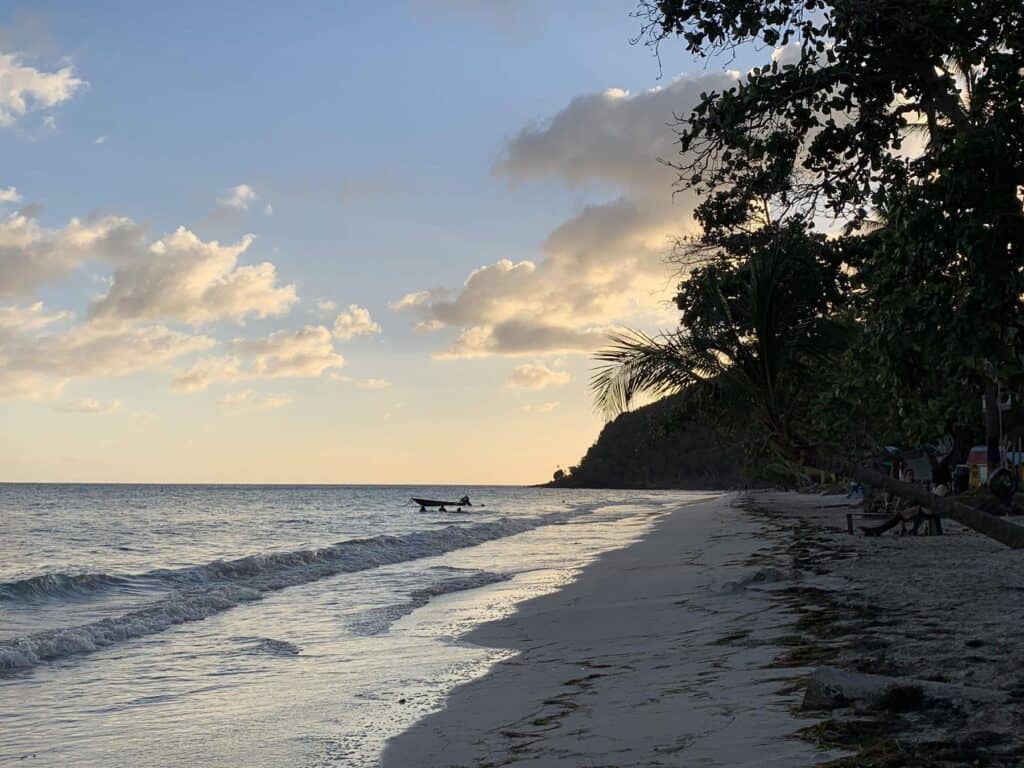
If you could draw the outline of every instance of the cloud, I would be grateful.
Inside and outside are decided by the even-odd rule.
[[[172,387],[181,391],[191,392],[204,390],[213,383],[272,378],[316,378],[329,370],[341,368],[344,364],[344,358],[334,350],[331,332],[323,326],[308,325],[296,332],[278,331],[257,340],[236,339],[229,344],[226,354],[201,359],[188,369],[179,373],[172,382]]]
[[[493,355],[518,356],[540,354],[563,354],[588,353],[607,344],[609,334],[614,328],[599,328],[578,330],[545,323],[516,319],[490,326],[475,326],[465,329],[447,349],[435,355],[438,359],[455,359],[487,357]]]
[[[177,332],[160,325],[149,325],[134,327],[110,327],[88,322],[62,329],[57,327],[72,316],[68,313],[47,313],[39,302],[25,307],[9,306],[0,307],[0,398],[19,398],[42,399],[54,397],[69,380],[83,378],[112,378],[141,371],[164,368],[174,360],[211,347],[216,343],[208,337]]]
[[[261,396],[250,389],[226,394],[218,400],[218,404],[225,408],[250,411],[273,410],[292,404],[292,399],[285,395],[277,395]]]
[[[513,389],[522,389],[538,391],[550,386],[559,386],[569,383],[572,379],[571,375],[566,371],[550,368],[541,361],[517,366],[507,378],[506,387]]]
[[[351,384],[361,389],[372,390],[379,390],[391,388],[393,386],[392,382],[386,379],[376,378],[359,379],[338,373],[335,373],[331,375],[332,380]]]
[[[238,261],[255,240],[250,234],[233,244],[202,240],[184,226],[163,238],[150,243],[143,228],[127,217],[107,216],[70,220],[64,227],[48,228],[40,224],[29,207],[0,218],[0,299],[32,295],[43,284],[67,277],[89,261],[115,267],[108,291],[90,304],[90,318],[106,322],[132,322],[158,320],[175,320],[197,325],[223,319],[242,321],[250,316],[263,317],[285,314],[298,301],[295,285],[279,285],[275,266],[268,262],[239,266]],[[0,190],[0,203],[21,200],[15,187]]]
[[[57,229],[44,228],[26,210],[11,214],[0,222],[0,297],[11,297],[32,294],[41,284],[67,276],[89,260],[119,260],[142,244],[142,231],[129,219],[112,216],[83,220],[72,218],[65,227]]]
[[[219,205],[241,211],[247,210],[251,203],[259,199],[257,194],[253,188],[247,184],[239,184],[231,189],[226,197],[216,199]]]
[[[394,311],[403,311],[413,309],[427,305],[435,293],[431,291],[419,291],[417,292],[409,293],[395,300],[389,302],[389,308]]]
[[[393,386],[391,381],[385,379],[375,378],[369,378],[367,379],[363,379],[355,380],[355,385],[359,388],[373,390],[387,389]]]
[[[337,303],[328,299],[320,299],[315,302],[315,307],[318,312],[325,313],[330,313],[337,309]]]
[[[25,333],[38,330],[57,323],[70,317],[70,313],[64,312],[47,313],[42,302],[36,302],[28,306],[6,305],[0,305],[0,344],[7,343]]]
[[[333,331],[335,337],[343,341],[351,339],[361,335],[374,334],[381,334],[380,325],[372,319],[369,310],[352,303],[347,310],[338,314],[334,322]]]
[[[107,143],[110,137],[106,135],[101,135],[95,139],[94,144],[101,145]]]
[[[61,402],[55,406],[55,410],[66,413],[74,413],[100,415],[108,415],[120,411],[121,407],[120,401],[116,400],[105,403],[92,398],[87,398],[78,400]]]
[[[571,185],[594,183],[613,183],[629,189],[643,189],[661,196],[674,180],[674,173],[659,163],[658,158],[674,158],[677,153],[677,136],[670,126],[676,114],[686,115],[698,101],[701,92],[726,89],[737,84],[738,73],[709,73],[679,76],[667,85],[632,94],[617,88],[578,96],[548,122],[523,128],[507,145],[495,167],[496,173],[519,181],[555,175]]]
[[[549,402],[537,404],[529,404],[522,406],[521,410],[527,413],[549,413],[559,407],[560,403],[556,401],[552,402]]]
[[[711,73],[681,77],[664,87],[633,94],[616,88],[577,97],[545,124],[527,126],[506,145],[494,169],[495,174],[517,183],[552,177],[571,187],[594,185],[618,188],[618,198],[587,205],[551,232],[536,259],[502,260],[472,270],[458,291],[432,290],[411,292],[390,304],[392,309],[416,314],[420,330],[457,329],[455,340],[436,357],[443,358],[590,352],[606,343],[608,330],[621,324],[662,323],[670,316],[668,306],[672,272],[664,261],[673,237],[695,231],[691,213],[696,201],[688,192],[672,196],[673,171],[657,161],[659,157],[675,157],[677,138],[668,124],[698,102],[700,92],[734,86],[737,75]]]
[[[122,322],[167,318],[198,325],[222,319],[242,321],[252,314],[262,318],[286,313],[298,300],[294,285],[278,285],[275,265],[268,262],[238,267],[238,259],[251,245],[254,237],[247,235],[234,245],[223,245],[216,240],[205,242],[183,226],[172,234],[123,259],[114,273],[110,290],[90,306],[90,316],[96,320]]]
[[[54,399],[70,380],[117,377],[143,371],[169,371],[172,364],[219,345],[212,337],[167,327],[177,322],[197,326],[227,319],[241,323],[249,318],[282,315],[297,302],[295,285],[280,285],[273,263],[238,264],[254,239],[249,235],[231,244],[203,240],[184,227],[154,242],[131,218],[111,216],[71,219],[64,227],[44,228],[29,208],[0,217],[0,298],[14,300],[34,294],[44,284],[67,276],[90,262],[114,269],[111,274],[91,274],[102,287],[102,294],[92,300],[84,320],[76,321],[72,313],[48,311],[42,303],[0,303],[0,398]],[[281,331],[257,340],[237,339],[223,346],[223,354],[200,359],[174,381],[179,389],[202,389],[212,381],[320,375],[324,370],[341,367],[345,360],[334,351],[331,330],[322,326],[312,326],[293,332]],[[0,189],[4,202],[19,200],[16,188]]]
[[[86,82],[75,75],[72,67],[66,66],[54,72],[45,72],[25,64],[17,53],[0,53],[0,126],[10,126],[19,118],[31,111],[50,109],[68,100],[86,86]]]

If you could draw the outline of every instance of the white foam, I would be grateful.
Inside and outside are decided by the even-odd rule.
[[[361,613],[349,626],[354,634],[365,636],[380,634],[387,631],[397,620],[419,608],[425,606],[432,598],[446,594],[473,589],[508,580],[511,575],[482,571],[477,571],[443,580],[424,588],[413,591],[405,602],[374,608]]]
[[[32,667],[40,663],[104,648],[122,641],[158,633],[174,625],[200,620],[248,601],[258,600],[263,594],[327,577],[435,555],[524,532],[543,524],[562,522],[581,513],[571,512],[539,518],[504,519],[472,526],[450,526],[398,536],[383,536],[342,542],[320,549],[255,555],[229,561],[217,561],[193,568],[152,572],[144,576],[181,586],[174,593],[141,608],[116,617],[78,626],[48,630],[0,643],[0,671]],[[494,574],[479,575],[449,580],[413,593],[411,607],[402,607],[407,612],[425,603],[435,594],[478,586],[504,577]]]

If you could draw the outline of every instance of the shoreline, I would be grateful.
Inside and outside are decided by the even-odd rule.
[[[482,676],[453,690],[442,707],[387,742],[382,768],[405,766],[713,766],[829,766],[833,768],[922,768],[970,765],[1010,768],[1024,763],[1024,685],[1019,670],[1024,651],[1024,557],[949,521],[944,536],[867,538],[846,532],[846,513],[859,511],[842,497],[757,490],[681,507],[663,517],[637,543],[599,556],[562,590],[520,604],[513,615],[478,627],[459,641],[515,652]]]
[[[838,749],[799,738],[799,730],[815,726],[821,718],[795,713],[801,697],[800,676],[810,670],[772,667],[772,661],[786,649],[777,640],[786,636],[799,614],[770,596],[789,574],[788,536],[776,526],[736,507],[737,494],[675,508],[633,545],[605,553],[583,569],[576,580],[559,591],[520,604],[515,614],[473,629],[461,642],[513,650],[516,655],[493,666],[485,675],[454,689],[443,706],[388,742],[382,757],[382,766],[551,765],[654,765],[789,766],[819,762],[842,754]]]

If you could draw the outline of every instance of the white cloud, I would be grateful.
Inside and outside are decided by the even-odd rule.
[[[250,316],[264,317],[286,313],[297,301],[295,285],[279,285],[275,266],[268,262],[240,266],[237,261],[250,247],[254,238],[248,234],[235,244],[222,244],[215,240],[204,241],[184,227],[151,243],[142,228],[128,217],[108,216],[85,219],[72,218],[63,228],[44,228],[27,209],[0,218],[0,298],[32,295],[41,285],[68,276],[89,261],[115,267],[108,291],[90,304],[90,317],[107,322],[129,322],[159,320],[177,320],[196,325],[223,319],[242,321]],[[0,202],[20,199],[15,188],[2,189]]]
[[[361,379],[354,382],[356,386],[362,389],[376,390],[392,388],[392,382],[386,379],[374,378],[369,378],[367,379]]]
[[[66,413],[75,413],[99,415],[108,415],[120,411],[121,407],[120,401],[116,400],[105,403],[92,398],[86,398],[72,401],[67,401],[59,403],[55,406],[55,410]]]
[[[218,404],[226,408],[238,410],[274,410],[292,404],[292,399],[285,395],[275,395],[261,396],[251,389],[224,395],[218,400]]]
[[[259,199],[257,194],[253,188],[247,184],[239,184],[231,189],[226,197],[222,198],[218,198],[217,202],[222,206],[242,211],[248,209],[253,202]]]
[[[386,379],[376,378],[359,379],[338,373],[335,373],[331,375],[332,380],[351,384],[361,389],[374,390],[378,390],[387,389],[393,386],[392,382]]]
[[[31,111],[50,109],[68,100],[86,85],[85,81],[76,76],[72,67],[66,66],[54,72],[46,72],[25,64],[19,55],[11,53],[0,53],[0,126],[10,126],[19,118]]]
[[[538,361],[517,366],[507,378],[506,387],[514,389],[524,389],[538,391],[550,386],[560,386],[568,383],[573,379],[567,371],[550,368],[542,362]]]
[[[110,137],[106,135],[101,135],[95,139],[94,144],[101,145],[107,143]]]
[[[266,317],[286,313],[298,300],[294,285],[278,285],[275,265],[268,262],[238,267],[238,259],[251,245],[253,238],[249,234],[233,245],[223,245],[216,241],[203,242],[192,232],[183,227],[120,264],[115,271],[110,289],[90,306],[90,317],[106,321],[132,321],[169,318],[196,325],[222,319],[230,319],[241,322],[248,316]]]
[[[35,331],[57,323],[71,317],[70,313],[63,312],[47,313],[42,302],[36,302],[28,306],[6,305],[0,305],[0,344],[7,342],[19,335],[31,331]]]
[[[264,215],[268,216],[272,215],[274,211],[273,206],[269,203],[267,203],[264,208]]]
[[[43,283],[65,277],[89,260],[114,260],[122,258],[142,244],[142,231],[129,219],[111,216],[86,220],[72,218],[64,228],[54,229],[43,228],[35,219],[23,212],[17,212],[0,221],[0,298],[32,294]]]
[[[572,185],[591,183],[614,183],[629,189],[641,189],[664,195],[675,174],[658,163],[658,158],[675,158],[678,145],[677,136],[670,126],[676,114],[685,114],[698,102],[701,91],[722,90],[736,85],[738,77],[735,73],[709,73],[679,76],[667,85],[632,94],[615,88],[576,97],[561,111],[545,124],[525,127],[507,146],[494,171],[515,180],[524,180],[555,175]]]
[[[423,306],[427,304],[433,296],[435,292],[427,291],[420,291],[407,294],[389,303],[389,308],[395,311],[403,311]]]
[[[337,309],[337,305],[334,301],[326,299],[320,299],[316,301],[315,306],[317,311],[323,313],[330,313]]]
[[[172,383],[173,388],[183,391],[201,391],[216,382],[231,382],[269,378],[316,378],[329,370],[342,368],[345,359],[335,351],[330,330],[322,326],[308,325],[295,332],[277,331],[264,338],[255,340],[237,339],[228,344],[227,354],[200,359],[188,369],[177,374]]]
[[[561,354],[588,353],[607,344],[609,333],[616,329],[611,327],[577,330],[572,328],[538,322],[517,319],[493,325],[474,326],[463,330],[449,347],[434,356],[440,359],[454,359],[488,357],[494,355],[517,356],[544,354]]]
[[[529,413],[549,413],[559,407],[560,403],[556,401],[554,402],[549,402],[537,404],[529,404],[522,406],[522,411]]]
[[[217,345],[213,338],[168,328],[166,323],[204,324],[222,320],[238,320],[284,314],[298,301],[294,285],[279,285],[274,264],[239,265],[239,259],[253,243],[250,235],[233,244],[204,241],[184,227],[152,243],[141,227],[129,218],[110,216],[70,220],[64,227],[44,228],[28,209],[0,218],[0,299],[30,296],[45,283],[65,277],[89,262],[114,268],[112,274],[92,274],[104,292],[92,301],[85,320],[75,322],[71,313],[47,311],[42,303],[0,304],[0,398],[54,399],[70,380],[117,377],[143,371],[167,371],[172,363]],[[226,346],[224,355],[199,360],[177,386],[181,388],[202,388],[212,380],[318,375],[345,362],[334,350],[330,329],[312,326],[293,333],[283,331],[255,341],[235,340]],[[16,188],[0,190],[5,202],[19,199]]]
[[[369,310],[354,304],[350,304],[347,311],[342,312],[336,317],[333,328],[334,336],[343,341],[351,339],[361,335],[374,334],[381,334],[380,325],[372,319]]]
[[[163,369],[174,360],[211,347],[215,342],[207,337],[176,332],[160,325],[149,325],[134,327],[110,327],[88,322],[60,330],[57,326],[71,317],[68,313],[47,313],[40,302],[25,307],[11,306],[0,307],[0,398],[52,399],[71,379],[117,377],[145,370]]]
[[[507,144],[494,172],[517,182],[553,176],[570,186],[611,185],[622,191],[618,198],[586,206],[549,234],[539,258],[516,261],[505,259],[473,270],[457,292],[417,291],[392,302],[391,308],[417,314],[420,329],[452,328],[458,332],[454,341],[436,357],[443,358],[589,352],[607,343],[607,330],[624,323],[660,323],[670,317],[667,301],[672,286],[671,269],[664,263],[672,237],[693,231],[692,210],[696,199],[684,192],[672,198],[673,171],[657,161],[659,157],[675,157],[677,140],[668,123],[697,103],[701,91],[733,86],[736,75],[711,73],[679,78],[666,86],[633,95],[618,89],[580,96],[544,125],[527,127]]]
[[[9,203],[19,203],[22,201],[22,197],[17,192],[16,187],[12,186],[5,189],[0,188],[0,204]]]

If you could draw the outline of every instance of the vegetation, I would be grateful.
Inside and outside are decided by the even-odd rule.
[[[737,487],[745,483],[744,456],[737,446],[706,425],[688,419],[686,406],[678,394],[621,415],[608,423],[578,465],[570,468],[568,472],[558,469],[551,484],[557,487],[720,489]]]
[[[996,416],[996,388],[1018,386],[1024,354],[1024,5],[1017,0],[659,0],[640,4],[645,40],[655,47],[680,41],[691,54],[708,58],[748,45],[776,48],[771,64],[751,71],[725,92],[706,93],[679,129],[678,184],[701,195],[696,214],[702,235],[677,249],[684,272],[676,300],[682,314],[680,327],[657,338],[631,333],[614,339],[592,384],[599,404],[610,412],[624,409],[637,394],[684,393],[696,412],[764,454],[812,466],[858,470],[857,461],[893,441],[920,443],[946,438],[961,452],[968,446],[982,395],[990,420]],[[990,449],[999,434],[989,423]]]

